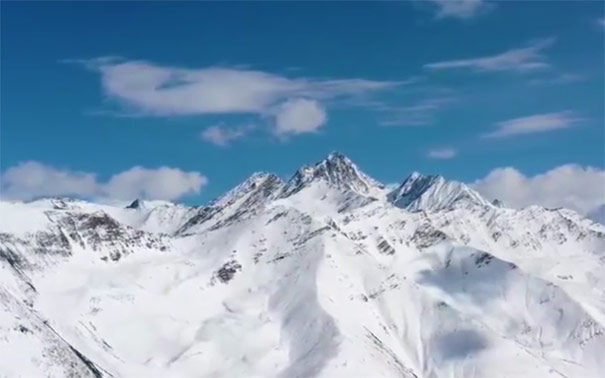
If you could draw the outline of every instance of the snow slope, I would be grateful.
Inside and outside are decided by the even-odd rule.
[[[335,152],[319,163],[299,169],[287,182],[270,173],[257,173],[222,197],[197,208],[162,202],[136,201],[124,208],[66,199],[45,199],[27,203],[0,202],[0,377],[390,377],[605,377],[603,354],[605,347],[605,227],[564,209],[551,210],[533,206],[519,211],[493,205],[465,185],[436,176],[411,175],[393,193],[365,174],[346,157]]]

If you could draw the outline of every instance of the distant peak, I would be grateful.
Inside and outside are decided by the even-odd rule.
[[[330,152],[324,160],[329,161],[339,161],[348,163],[352,163],[352,161],[350,159],[340,152],[336,151]]]
[[[128,209],[139,209],[141,206],[142,208],[142,201],[139,199],[135,199],[132,203],[125,207]]]
[[[209,203],[210,206],[227,206],[235,202],[242,197],[246,196],[252,192],[260,190],[262,196],[269,198],[277,193],[282,188],[284,184],[283,180],[273,173],[265,172],[255,172],[240,184],[235,187],[222,196],[214,200]]]
[[[172,202],[163,200],[144,200],[137,198],[139,199],[135,199],[130,205],[126,206],[126,209],[137,209],[152,210],[158,208],[163,208],[167,207],[180,206]]]
[[[289,195],[297,192],[306,186],[314,182],[321,181],[340,189],[349,189],[364,195],[369,194],[375,188],[382,188],[382,185],[365,174],[347,157],[339,152],[331,152],[326,158],[312,165],[300,168],[289,181],[284,195]]]
[[[436,175],[424,175],[416,171],[414,171],[404,180],[401,186],[402,187],[410,186],[415,185],[432,185],[439,181],[445,181],[444,176]]]
[[[417,172],[412,172],[403,182],[398,188],[391,192],[388,196],[389,201],[398,207],[412,211],[421,210],[440,210],[462,204],[473,204],[483,206],[491,206],[491,204],[477,193],[464,184],[456,181],[447,181],[443,176],[437,175],[423,175]]]
[[[337,170],[352,170],[359,171],[358,167],[353,163],[353,161],[343,154],[337,151],[333,151],[327,155],[324,159],[318,162],[311,166],[306,166],[301,169],[308,169],[318,170],[324,169],[332,171]]]
[[[333,170],[339,167],[344,167],[351,170],[359,171],[359,170],[352,160],[347,157],[343,154],[339,152],[331,152],[326,158],[319,162],[315,164],[315,168],[322,165],[326,165]]]
[[[257,171],[259,172],[255,172],[252,174],[250,176],[246,181],[261,181],[267,178],[274,177],[278,177],[274,174],[269,172],[261,171]]]
[[[273,173],[261,171],[262,172],[256,172],[251,175],[248,179],[244,181],[242,185],[251,187],[255,187],[266,182],[277,183],[283,183],[282,179]]]
[[[417,171],[413,171],[404,181],[414,181],[423,177],[426,177]]]

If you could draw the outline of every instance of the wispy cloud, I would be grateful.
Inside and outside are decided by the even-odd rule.
[[[388,117],[380,122],[381,125],[388,126],[423,126],[432,124],[436,122],[436,115],[443,109],[452,103],[456,101],[456,99],[452,97],[436,97],[423,99],[411,105],[401,106],[385,106],[381,109],[388,114]]]
[[[428,158],[441,159],[450,159],[454,158],[457,154],[457,153],[456,149],[449,147],[445,147],[441,148],[438,148],[430,149],[427,154]]]
[[[481,13],[481,11],[488,9],[486,2],[482,0],[423,0],[432,3],[437,7],[437,11],[436,18],[441,19],[446,18],[469,19]]]
[[[370,94],[374,92],[396,87],[403,83],[395,81],[377,81],[358,78],[341,79],[291,78],[271,73],[243,68],[215,67],[207,67],[196,69],[163,66],[144,61],[131,61],[113,57],[76,61],[100,74],[102,87],[108,98],[117,102],[127,114],[137,114],[147,116],[173,116],[211,114],[254,114],[264,117],[272,117],[277,132],[298,133],[315,130],[320,119],[319,112],[315,112],[316,120],[310,121],[306,112],[295,112],[293,106],[307,106],[307,110],[324,109],[320,102]],[[307,118],[298,120],[298,116]]]
[[[200,137],[205,141],[222,147],[225,147],[235,140],[240,139],[244,137],[256,127],[252,124],[230,127],[220,124],[211,126],[205,129],[200,133]]]
[[[547,85],[568,84],[581,82],[587,80],[586,76],[575,74],[564,73],[551,77],[543,78],[539,78],[533,79],[528,82],[531,84],[536,84],[540,85],[542,84]]]
[[[0,191],[3,199],[13,199],[28,200],[40,197],[53,196],[76,196],[89,198],[131,200],[135,198],[174,200],[186,195],[198,193],[203,186],[207,184],[207,178],[199,172],[187,172],[176,168],[162,167],[155,169],[149,169],[137,166],[111,176],[106,182],[99,181],[94,173],[75,171],[53,167],[36,161],[27,161],[8,168],[0,177]]]
[[[491,138],[500,137],[504,137],[524,134],[541,133],[556,130],[569,128],[578,124],[582,119],[570,111],[558,112],[539,114],[502,121],[497,124],[497,130],[483,135]]]
[[[550,65],[546,58],[541,52],[550,46],[555,42],[555,37],[532,41],[525,47],[513,49],[495,55],[482,57],[438,62],[426,64],[424,68],[432,70],[467,69],[478,72],[496,72],[498,71],[525,72],[543,69],[550,67]]]

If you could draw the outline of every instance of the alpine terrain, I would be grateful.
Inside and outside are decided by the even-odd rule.
[[[0,201],[0,377],[539,377],[605,377],[605,227],[567,209],[548,209],[536,206],[513,210],[489,201],[464,184],[413,172],[393,191],[366,175],[344,155],[332,152],[324,161],[300,169],[287,181],[269,173],[257,173],[221,197],[204,206],[191,207],[165,202],[137,200],[125,208],[65,198],[40,199],[28,203]]]

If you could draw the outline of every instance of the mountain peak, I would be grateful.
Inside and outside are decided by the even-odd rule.
[[[283,186],[283,180],[274,174],[267,172],[255,172],[243,182],[220,197],[212,201],[209,205],[212,206],[216,206],[220,207],[232,204],[239,199],[254,191],[260,191],[265,197],[269,197],[279,191]]]
[[[141,200],[137,198],[132,203],[125,207],[128,209],[138,209],[142,206],[142,202]]]
[[[412,182],[422,178],[426,176],[416,171],[414,171],[403,181],[406,182]]]
[[[346,156],[340,152],[338,151],[332,151],[332,152],[328,154],[326,158],[324,159],[325,161],[340,162],[347,164],[353,164],[351,160]]]
[[[398,207],[412,211],[423,210],[440,210],[463,204],[467,205],[472,204],[482,206],[491,206],[491,203],[486,200],[473,190],[466,185],[462,183],[454,181],[447,181],[443,176],[437,175],[423,175],[417,172],[412,172],[403,182],[398,188],[388,194],[389,201]]]
[[[288,183],[285,192],[285,196],[298,192],[304,187],[314,182],[321,181],[340,189],[345,189],[352,190],[361,194],[366,195],[370,194],[375,189],[380,189],[384,186],[368,176],[364,173],[347,157],[339,152],[331,152],[326,158],[310,166],[304,166],[297,171]]]
[[[402,189],[410,188],[415,187],[429,187],[436,184],[445,182],[444,176],[436,175],[424,175],[416,171],[414,171],[405,179],[400,187]]]
[[[145,200],[138,198],[124,208],[129,209],[140,209],[151,210],[160,207],[168,207],[175,206],[175,204],[169,201],[161,200]]]

